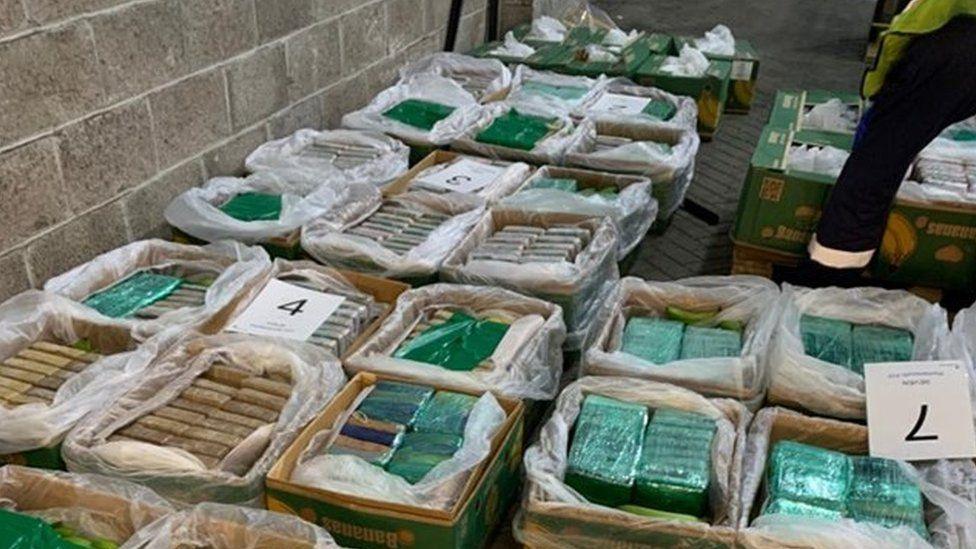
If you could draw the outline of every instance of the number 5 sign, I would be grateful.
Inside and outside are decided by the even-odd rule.
[[[976,456],[976,435],[970,391],[970,379],[965,365],[958,361],[935,361],[869,364],[865,365],[865,380],[870,454],[874,456],[914,461],[947,458],[966,458]]]
[[[332,315],[345,299],[341,296],[316,291],[272,279],[228,329],[229,331],[305,341]]]

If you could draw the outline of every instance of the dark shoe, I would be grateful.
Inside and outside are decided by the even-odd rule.
[[[793,285],[811,288],[828,287],[833,286],[845,288],[859,287],[866,284],[862,268],[842,269],[827,267],[808,258],[804,258],[796,267],[779,267],[774,270],[774,279],[778,282],[785,282]]]

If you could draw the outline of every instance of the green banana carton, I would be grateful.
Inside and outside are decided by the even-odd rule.
[[[725,106],[726,112],[737,114],[745,114],[749,112],[754,98],[759,75],[760,61],[757,51],[750,42],[737,39],[735,45],[735,52],[732,56],[714,54],[703,52],[708,59],[731,62],[730,82],[728,96]],[[685,43],[693,46],[694,39],[690,37],[674,37],[674,50],[679,51]]]
[[[719,123],[727,101],[732,63],[728,61],[711,60],[709,67],[702,77],[677,76],[661,71],[660,67],[668,56],[662,55],[652,55],[634,72],[634,78],[640,85],[657,87],[673,94],[689,96],[696,100],[699,112],[698,130],[704,139],[711,139],[718,129]]]

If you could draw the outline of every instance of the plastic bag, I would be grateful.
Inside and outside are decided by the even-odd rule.
[[[145,487],[103,476],[65,473],[8,465],[0,469],[0,509],[26,514],[51,523],[59,522],[87,538],[99,538],[122,544],[143,527],[174,511],[170,503]]]
[[[709,61],[702,52],[686,44],[682,48],[678,56],[669,56],[661,63],[660,68],[661,72],[677,76],[692,77],[700,77],[704,76],[709,66]]]
[[[619,237],[616,259],[621,260],[638,246],[657,217],[658,204],[652,195],[652,182],[643,177],[591,172],[548,166],[543,166],[517,192],[501,200],[495,208],[544,213],[564,213],[588,215],[595,217],[611,217],[615,223]],[[593,176],[611,180],[610,186],[616,191],[613,195],[607,196],[598,192],[588,196],[575,192],[567,192],[552,188],[533,188],[533,183],[541,179],[554,178],[586,179]]]
[[[643,33],[633,28],[630,33],[627,33],[618,28],[614,28],[609,30],[602,41],[603,45],[621,49],[629,45],[640,37]]]
[[[547,15],[558,19],[570,27],[582,27],[612,29],[618,28],[612,18],[603,10],[594,6],[585,0],[533,0],[533,16],[537,18]]]
[[[731,545],[740,516],[739,480],[742,463],[742,443],[751,415],[741,404],[725,399],[707,399],[691,391],[667,384],[632,378],[600,377],[584,377],[564,388],[557,399],[553,413],[541,430],[538,441],[526,450],[524,461],[528,483],[522,505],[515,519],[514,532],[517,540],[526,545],[536,547],[585,547],[597,542],[608,532],[617,531],[626,532],[627,540],[640,545],[659,545],[665,538],[673,546],[677,539],[686,538],[698,543],[724,540]],[[708,503],[710,522],[677,522],[646,517],[591,503],[564,482],[571,433],[584,398],[589,395],[598,395],[657,409],[664,408],[700,414],[716,422],[716,433],[711,446],[711,485]],[[559,521],[566,522],[560,530]]]
[[[518,65],[515,70],[509,95],[505,101],[517,108],[527,103],[528,108],[548,112],[552,115],[567,115],[580,105],[592,101],[594,97],[602,92],[606,85],[607,79],[602,76],[596,79],[580,76],[573,76],[543,71],[537,71],[524,65]]]
[[[103,254],[90,261],[47,281],[43,290],[65,296],[69,299],[80,302],[138,272],[150,269],[174,270],[187,275],[212,278],[213,282],[207,287],[203,306],[174,309],[154,319],[120,319],[130,328],[135,339],[142,342],[172,326],[194,327],[234,305],[244,290],[266,276],[272,265],[264,249],[227,241],[216,242],[205,246],[193,246],[155,239],[134,242]],[[96,310],[88,308],[91,315],[102,317]]]
[[[269,171],[286,178],[300,178],[315,181],[332,180],[366,182],[382,186],[408,170],[409,149],[400,142],[379,133],[344,130],[320,130],[299,129],[291,136],[265,143],[249,154],[245,162],[246,168],[252,172]]]
[[[479,196],[485,199],[489,206],[508,196],[523,185],[533,170],[529,165],[521,162],[508,162],[463,155],[458,155],[453,159],[432,165],[416,174],[410,184],[411,189],[443,193],[450,192],[443,183],[446,176],[436,177],[438,173],[445,172],[453,175],[461,181],[460,186],[471,182],[471,175],[477,174],[484,186],[479,188],[471,187],[462,189],[456,186],[455,190]],[[485,174],[495,176],[489,180],[484,178]]]
[[[477,99],[482,100],[509,87],[512,79],[512,73],[505,64],[495,59],[484,59],[451,52],[436,52],[400,68],[400,78],[406,80],[420,74],[443,76],[453,80]],[[523,57],[535,53],[532,48],[522,45],[529,50],[523,50],[524,55],[513,55],[519,57]]]
[[[802,314],[842,320],[857,324],[877,324],[910,331],[914,337],[914,360],[933,360],[938,358],[940,342],[948,335],[947,315],[944,309],[905,291],[892,291],[875,288],[840,289],[836,288],[810,289],[798,288],[783,284],[780,322],[775,332],[769,356],[770,369],[769,401],[799,407],[830,417],[861,419],[865,417],[864,377],[844,367],[806,355],[800,330],[800,321]]]
[[[261,338],[242,334],[205,336],[185,331],[168,349],[152,352],[150,365],[140,384],[126,393],[120,400],[85,419],[67,438],[63,447],[63,455],[70,471],[100,473],[145,485],[171,500],[186,504],[210,501],[255,506],[262,505],[264,476],[301,430],[343,386],[346,380],[338,360],[320,348],[305,343]],[[180,396],[202,375],[215,366],[227,366],[262,375],[274,372],[291,379],[290,392],[274,422],[254,430],[225,457],[218,467],[209,468],[186,451],[167,445],[108,440],[117,431],[169,404]]]
[[[772,335],[779,319],[779,293],[776,285],[766,279],[752,276],[704,276],[668,282],[645,281],[631,276],[622,279],[615,293],[604,305],[599,317],[605,321],[597,330],[594,343],[586,352],[583,365],[583,374],[640,377],[681,385],[706,395],[730,397],[740,400],[753,409],[760,405],[765,395],[768,365],[766,360]],[[644,317],[667,318],[667,307],[676,307],[686,311],[721,311],[700,325],[711,327],[730,322],[743,324],[741,355],[734,357],[681,359],[662,364],[656,364],[621,350],[626,325],[629,319]]]
[[[343,116],[342,125],[347,128],[383,132],[404,140],[408,145],[439,146],[449,143],[468,129],[480,117],[480,108],[475,97],[451,79],[435,75],[419,74],[402,80],[379,94],[364,108]],[[450,113],[438,120],[433,120],[431,127],[404,122],[387,115],[392,110],[400,108],[408,101],[423,102],[442,107],[444,112]]]
[[[532,40],[544,42],[562,42],[566,37],[568,30],[564,24],[558,20],[545,15],[532,20],[531,27],[529,33],[523,38],[526,40]]]
[[[192,508],[169,515],[140,530],[122,549],[169,549],[177,547],[205,547],[213,549],[261,549],[269,547],[284,547],[308,549],[339,548],[327,531],[298,517],[261,510],[211,503],[202,503]]]
[[[810,130],[819,130],[848,133],[854,132],[858,124],[858,111],[850,107],[837,98],[832,98],[825,102],[815,105],[803,115],[803,129]]]
[[[479,391],[489,390],[511,398],[549,400],[555,397],[562,371],[562,345],[565,338],[565,327],[559,306],[501,289],[447,284],[437,284],[409,291],[399,297],[396,308],[367,342],[345,362],[350,372],[369,371],[404,377],[430,385],[444,385]],[[491,366],[466,372],[451,371],[443,367],[393,356],[403,340],[428,311],[444,308],[467,311],[479,318],[492,318],[499,315],[510,316],[511,324],[489,358]]]
[[[731,31],[727,26],[719,24],[715,26],[712,30],[706,32],[702,38],[697,38],[694,40],[695,48],[705,53],[723,56],[733,56],[735,53],[735,40]]]
[[[615,78],[608,81],[601,91],[579,104],[573,112],[573,116],[580,119],[587,118],[614,132],[643,127],[664,128],[678,132],[685,131],[697,131],[698,110],[695,101],[689,97],[673,95],[657,88],[639,86],[625,78]]]
[[[502,45],[490,51],[488,55],[518,59],[525,59],[535,54],[536,50],[532,47],[519,41],[515,36],[513,32],[510,31],[505,34]]]
[[[790,147],[787,166],[789,170],[808,172],[836,177],[840,175],[850,153],[841,149],[830,146],[794,145]]]
[[[428,211],[449,216],[448,220],[432,231],[422,243],[401,254],[385,248],[375,241],[365,237],[344,233],[349,229],[378,210],[382,203],[378,198],[354,212],[347,212],[333,218],[317,218],[303,228],[302,245],[304,250],[321,263],[339,268],[345,268],[393,278],[426,277],[436,273],[442,261],[484,213],[484,200],[476,196],[457,193],[437,194],[424,191],[413,191],[392,197],[388,202],[401,205],[419,211]]]

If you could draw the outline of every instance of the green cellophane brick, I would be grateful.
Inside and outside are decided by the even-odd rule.
[[[845,513],[839,510],[829,509],[784,498],[769,499],[761,514],[780,514],[798,516],[832,519],[840,519],[845,517]]]
[[[852,338],[852,370],[863,376],[864,365],[870,363],[910,361],[913,357],[914,343],[911,332],[898,329],[879,326],[859,325],[853,327]]]
[[[578,185],[576,180],[568,178],[549,178],[541,177],[533,180],[528,187],[528,189],[553,189],[561,191],[575,193],[578,189]]]
[[[809,315],[802,315],[800,324],[801,334],[804,346],[804,352],[810,356],[827,362],[849,368],[852,358],[852,324],[845,321]]]
[[[682,338],[685,327],[683,323],[666,319],[642,317],[632,317],[627,321],[624,331],[621,351],[655,364],[663,364],[680,359],[681,354]]]
[[[81,546],[64,540],[50,524],[43,520],[28,515],[0,509],[0,547],[20,549],[76,549]]]
[[[538,142],[553,132],[556,128],[557,119],[522,114],[514,108],[494,119],[490,125],[476,136],[476,141],[488,144],[528,151],[532,150]]]
[[[956,141],[967,142],[976,141],[976,130],[968,128],[952,128],[946,131],[952,140]]]
[[[282,211],[282,195],[274,194],[247,192],[236,195],[218,208],[225,214],[235,219],[246,222],[257,221],[271,221],[279,219]]]
[[[509,325],[490,320],[475,318],[463,313],[454,313],[449,320],[439,325],[429,328],[414,338],[406,342],[395,351],[394,356],[397,357],[440,366],[453,371],[471,371],[492,355],[508,330]]]
[[[848,503],[849,515],[856,520],[876,523],[887,527],[906,526],[914,529],[924,537],[929,537],[923,518],[923,498],[918,486],[907,477],[897,462],[888,459],[865,456],[855,456],[851,458],[853,465],[853,474]]]
[[[438,464],[452,457],[462,445],[463,441],[462,437],[449,434],[412,432],[405,435],[401,444],[390,461],[387,467],[388,472],[401,476],[411,483],[416,483]]]
[[[432,388],[403,383],[382,381],[376,384],[373,389],[360,404],[357,410],[367,418],[394,423],[410,427],[414,424],[423,406],[430,400],[434,393]]]
[[[637,504],[669,512],[702,517],[707,510],[711,465],[711,448],[716,428],[714,422],[706,417],[691,413],[671,410],[658,410],[654,415],[645,435],[635,481],[634,498]]]
[[[125,318],[146,307],[170,295],[183,284],[182,279],[175,277],[143,271],[136,273],[97,293],[87,298],[84,303],[104,315],[114,318]]]
[[[442,462],[450,459],[451,455],[429,454],[416,452],[402,451],[396,452],[385,469],[390,473],[401,477],[411,484],[415,484],[421,480],[428,472]]]
[[[740,332],[718,328],[687,326],[682,341],[681,359],[715,358],[720,357],[731,357],[740,356],[742,347]]]
[[[585,398],[576,422],[575,432],[568,456],[565,482],[593,503],[616,507],[629,502],[633,485],[645,427],[648,420],[648,411],[646,407],[597,395],[590,395]]]
[[[411,126],[428,131],[432,130],[436,123],[450,116],[456,109],[455,107],[416,99],[407,99],[384,112],[383,116]]]
[[[850,458],[842,453],[791,441],[780,441],[775,444],[769,458],[767,469],[767,491],[771,500],[784,499],[844,513],[846,509],[847,496],[850,490],[852,474],[852,464]]]
[[[642,112],[654,118],[664,121],[670,120],[677,113],[677,108],[667,101],[651,100],[645,107]]]
[[[478,399],[471,395],[447,391],[437,391],[433,397],[421,409],[414,426],[416,432],[449,434],[463,437],[468,417]]]
[[[715,421],[701,414],[679,410],[671,409],[658,409],[653,413],[652,422],[655,425],[663,425],[676,426],[705,432],[711,436],[717,429]]]
[[[565,86],[553,85],[531,80],[527,80],[522,85],[523,91],[530,95],[555,97],[564,100],[571,101],[578,100],[585,96],[588,91],[586,87],[572,86]]]

